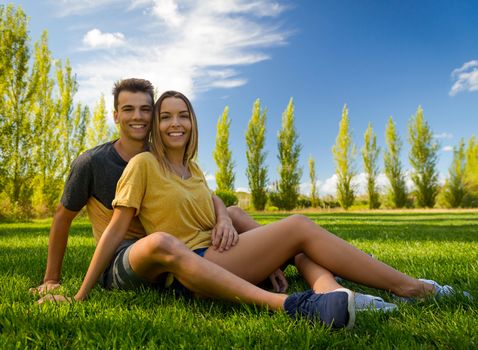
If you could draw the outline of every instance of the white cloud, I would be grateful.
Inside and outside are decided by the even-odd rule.
[[[330,177],[326,179],[320,187],[319,190],[319,196],[326,196],[328,195],[336,197],[337,178],[337,175],[335,174]]]
[[[192,99],[199,93],[213,88],[230,89],[247,84],[247,79],[241,75],[240,67],[271,59],[266,49],[286,44],[286,40],[290,34],[273,23],[273,16],[278,16],[286,8],[270,0],[261,1],[241,0],[222,1],[218,0],[183,1],[163,0],[134,0],[128,2],[129,6],[123,6],[127,12],[132,8],[143,9],[144,23],[143,27],[137,28],[135,33],[124,32],[128,37],[128,45],[121,45],[121,55],[104,50],[99,54],[90,55],[86,60],[74,66],[79,82],[79,90],[76,97],[84,103],[93,104],[101,93],[109,96],[113,82],[123,78],[132,77],[149,79],[159,91],[170,89],[180,90]],[[90,47],[100,47],[99,38],[103,38],[102,45],[124,42],[124,37],[114,36],[121,33],[100,33],[93,36],[99,40],[88,41]]]
[[[321,185],[319,191],[319,196],[331,196],[336,197],[336,192],[337,182],[338,178],[336,174],[335,174],[325,180]],[[352,186],[354,187],[356,195],[361,195],[366,194],[367,182],[367,177],[366,173],[358,173],[352,180]],[[378,192],[383,193],[389,185],[388,179],[384,173],[381,173],[377,175],[376,183]]]
[[[216,182],[215,177],[214,175],[209,173],[206,171],[204,171],[204,175],[209,188],[213,190],[215,190],[217,185]]]
[[[178,4],[173,0],[156,0],[153,9],[153,13],[162,20],[169,26],[173,27],[177,27],[184,22],[184,18],[178,11]]]
[[[87,32],[83,38],[83,43],[87,48],[96,49],[109,48],[121,46],[125,43],[123,34],[118,32],[114,33],[103,33],[98,29],[95,28]]]
[[[443,147],[442,150],[444,152],[451,152],[453,151],[453,147],[449,145],[447,145]]]
[[[435,134],[433,136],[434,138],[439,139],[451,139],[453,138],[453,134],[445,132],[437,134]]]
[[[454,96],[458,93],[464,91],[478,91],[478,60],[474,60],[464,63],[462,67],[454,69],[451,75],[456,81],[453,85],[449,93],[450,96]]]
[[[234,190],[237,192],[239,192],[250,193],[250,189],[246,187],[239,187]]]

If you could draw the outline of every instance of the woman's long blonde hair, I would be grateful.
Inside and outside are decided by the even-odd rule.
[[[162,102],[167,98],[178,98],[184,101],[188,109],[191,121],[191,129],[190,138],[186,146],[185,153],[183,159],[183,166],[189,166],[190,160],[196,159],[198,148],[198,134],[197,119],[193,108],[188,98],[180,92],[174,91],[165,91],[158,99],[155,104],[154,109],[151,133],[150,134],[150,150],[157,159],[162,169],[172,171],[170,164],[166,157],[166,149],[160,134],[159,127],[159,115]]]

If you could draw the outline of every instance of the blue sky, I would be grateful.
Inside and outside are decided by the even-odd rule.
[[[290,98],[294,98],[296,125],[302,146],[303,192],[309,188],[307,160],[310,155],[315,157],[321,195],[334,190],[334,165],[331,149],[336,137],[343,106],[347,104],[356,147],[362,148],[365,128],[371,121],[380,146],[384,146],[384,129],[389,116],[393,117],[404,144],[402,155],[404,167],[408,169],[407,123],[420,104],[440,146],[438,167],[443,179],[452,158],[451,147],[458,144],[461,137],[478,136],[478,1],[402,0],[255,1],[225,0],[178,1],[170,0],[37,0],[12,2],[22,6],[30,17],[30,31],[33,40],[37,40],[44,29],[48,29],[50,50],[55,58],[69,58],[80,85],[76,99],[93,106],[103,92],[112,107],[110,92],[114,80],[134,76],[150,79],[159,90],[176,89],[192,97],[200,125],[200,144],[199,161],[213,188],[215,165],[212,159],[216,123],[225,106],[229,106],[232,123],[230,141],[236,166],[236,189],[247,188],[244,132],[256,97],[267,110],[267,159],[270,180],[277,179],[277,138],[282,114]],[[356,171],[362,173],[362,158],[356,157]],[[363,182],[363,176],[358,176],[358,183]]]

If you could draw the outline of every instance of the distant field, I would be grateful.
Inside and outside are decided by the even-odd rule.
[[[400,304],[398,312],[386,315],[371,313],[359,313],[354,330],[332,332],[320,326],[312,326],[304,321],[293,321],[281,313],[272,314],[250,307],[215,301],[177,299],[168,293],[160,294],[152,291],[134,292],[106,292],[97,286],[88,301],[71,305],[56,305],[38,306],[27,290],[41,281],[46,261],[49,221],[37,221],[30,223],[0,224],[0,349],[25,348],[60,349],[105,348],[192,348],[217,349],[238,348],[289,349],[324,348],[456,348],[470,349],[478,347],[478,211],[426,212],[395,212],[307,213],[309,217],[329,230],[379,259],[413,276],[433,279],[470,292],[477,297],[472,302],[459,297],[414,304]],[[64,291],[71,296],[80,285],[94,249],[90,225],[84,219],[74,223],[63,270]],[[293,267],[286,270],[292,291],[306,289]],[[262,224],[282,219],[286,214],[264,213],[253,216]],[[348,283],[347,287],[359,291],[378,294],[388,300],[392,300],[388,293]]]

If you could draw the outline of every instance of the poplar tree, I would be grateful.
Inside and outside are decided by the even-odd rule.
[[[377,162],[380,150],[376,142],[376,136],[373,130],[372,125],[370,122],[364,134],[364,145],[362,150],[362,154],[365,173],[367,174],[367,190],[369,201],[369,209],[375,209],[380,206],[379,197],[379,193],[377,189],[377,178],[379,171]]]
[[[402,143],[396,130],[392,117],[390,117],[387,124],[385,136],[387,148],[384,151],[384,170],[390,184],[388,195],[389,200],[395,208],[403,208],[407,203],[407,195],[405,178],[400,159],[400,154]]]
[[[226,105],[222,114],[219,118],[217,124],[216,142],[213,156],[217,166],[217,170],[215,174],[216,182],[217,186],[216,193],[223,201],[226,206],[232,205],[237,203],[237,198],[234,193],[234,184],[235,176],[233,171],[234,165],[232,158],[232,153],[229,147],[229,136],[230,120],[228,116],[229,109]]]
[[[445,183],[443,190],[443,198],[447,206],[451,208],[455,208],[459,207],[463,205],[463,200],[466,192],[465,177],[465,144],[462,138],[458,147],[454,147],[453,154],[453,158],[452,163],[449,169],[449,176]]]
[[[277,185],[280,209],[291,210],[296,207],[299,194],[299,186],[302,173],[302,169],[298,165],[301,148],[298,138],[294,123],[294,109],[293,98],[291,98],[282,116],[282,126],[279,132],[278,137],[279,180]]]
[[[66,60],[64,67],[61,61],[56,61],[56,81],[58,89],[58,95],[56,99],[56,113],[59,123],[59,137],[61,141],[62,147],[61,151],[63,160],[63,164],[61,168],[62,175],[65,177],[69,170],[71,163],[76,156],[72,146],[77,136],[74,132],[76,119],[73,115],[74,105],[73,100],[78,88],[78,84],[72,70],[69,60]]]
[[[411,117],[408,127],[409,135],[409,142],[411,147],[409,155],[409,160],[413,169],[412,180],[415,186],[414,192],[416,199],[416,203],[418,207],[434,207],[438,190],[438,174],[436,168],[436,164],[438,157],[438,144],[433,141],[433,135],[428,123],[424,120],[422,107],[419,106],[415,115]]]
[[[316,182],[317,182],[316,175],[315,166],[315,162],[314,158],[310,155],[308,163],[309,167],[309,173],[311,184],[310,198],[312,207],[316,208],[319,204],[319,198],[318,196]]]
[[[73,114],[72,124],[71,129],[71,141],[69,149],[70,154],[72,159],[76,158],[87,149],[86,144],[86,132],[91,118],[91,114],[88,105],[83,106],[79,102],[75,107]],[[68,164],[67,167],[69,169],[70,164]]]
[[[29,70],[30,51],[28,46],[29,40],[27,28],[28,20],[23,10],[19,7],[15,9],[12,4],[7,6],[1,6],[1,33],[0,42],[2,61],[2,72],[0,118],[1,139],[0,144],[0,151],[2,164],[3,190],[15,207],[21,211],[21,215],[28,214],[31,209],[32,184],[30,180],[32,173],[32,148],[31,117],[36,87]]]
[[[336,142],[332,150],[336,167],[336,174],[338,178],[337,185],[337,197],[340,204],[344,209],[348,209],[353,204],[355,197],[355,192],[352,183],[353,176],[355,175],[354,164],[356,150],[352,140],[352,134],[349,127],[348,109],[346,105],[343,106],[342,117],[339,126],[339,132],[336,138]]]
[[[478,142],[475,136],[471,136],[469,140],[466,149],[466,160],[465,165],[464,174],[466,189],[466,194],[464,200],[464,205],[468,207],[478,207]]]
[[[111,140],[112,136],[112,132],[109,127],[107,120],[107,111],[106,109],[104,96],[103,93],[94,108],[93,115],[89,126],[87,129],[87,139],[86,143],[88,148],[92,148],[98,145],[106,142]]]
[[[252,115],[249,121],[246,133],[246,140],[247,146],[246,155],[248,164],[247,167],[246,172],[251,193],[251,198],[252,204],[255,210],[264,210],[267,200],[267,184],[268,180],[267,175],[267,168],[265,164],[266,152],[264,151],[265,139],[265,131],[266,111],[261,109],[259,98],[254,103]]]
[[[46,31],[44,31],[39,42],[35,44],[33,70],[32,76],[37,86],[35,97],[33,112],[33,142],[34,180],[33,178],[34,188],[33,199],[34,209],[40,214],[51,213],[59,198],[62,182],[61,172],[59,170],[62,163],[61,145],[58,136],[58,129],[59,123],[55,113],[55,103],[53,97],[53,92],[54,82],[50,75],[51,65],[52,59],[50,50],[48,48],[48,36]]]

